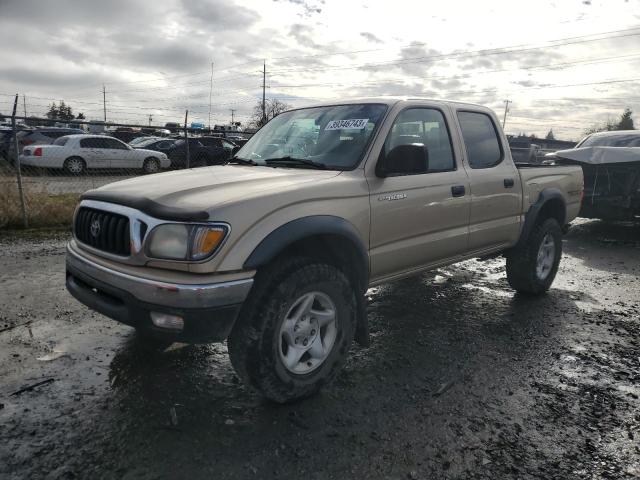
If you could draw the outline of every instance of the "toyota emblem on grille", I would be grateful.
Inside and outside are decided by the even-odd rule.
[[[96,219],[91,223],[90,227],[90,231],[91,235],[95,238],[97,238],[100,233],[101,227],[100,221]]]

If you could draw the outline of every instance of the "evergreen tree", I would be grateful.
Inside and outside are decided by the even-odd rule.
[[[621,116],[620,120],[616,126],[616,130],[631,130],[635,129],[634,124],[632,117],[632,111],[627,107]]]
[[[51,120],[57,120],[59,117],[59,110],[55,102],[53,102],[50,106],[48,112],[46,113],[46,117]]]
[[[545,138],[548,140],[555,140],[555,137],[552,129],[550,129]]]

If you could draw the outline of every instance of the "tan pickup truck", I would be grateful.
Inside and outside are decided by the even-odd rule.
[[[311,395],[336,374],[354,340],[367,344],[368,332],[364,294],[369,287],[475,257],[505,255],[508,282],[516,291],[537,295],[549,289],[557,271],[562,249],[562,232],[579,211],[584,182],[580,167],[515,165],[495,114],[485,107],[463,103],[417,99],[382,98],[342,102],[284,112],[258,131],[227,165],[163,173],[122,181],[85,193],[74,215],[74,236],[67,249],[67,288],[78,300],[104,315],[135,327],[143,336],[190,342],[227,341],[232,364],[242,379],[273,401],[284,402]]]

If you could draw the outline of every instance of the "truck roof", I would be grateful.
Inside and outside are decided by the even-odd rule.
[[[403,96],[382,96],[380,97],[368,97],[356,98],[345,100],[329,100],[325,102],[310,105],[302,108],[305,108],[332,105],[337,105],[365,103],[373,103],[384,104],[388,106],[394,105],[400,102],[413,101],[420,101],[454,105],[461,106],[471,106],[478,108],[486,109],[488,108],[482,105],[465,102],[454,101],[445,99],[438,99],[425,97]]]

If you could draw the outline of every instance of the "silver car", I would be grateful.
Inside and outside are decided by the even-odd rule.
[[[89,169],[141,169],[146,173],[156,173],[162,168],[168,168],[171,162],[164,153],[151,150],[136,149],[113,137],[83,134],[60,137],[52,145],[36,145],[25,147],[20,157],[20,163],[24,166],[53,169],[64,169],[68,173],[76,175],[84,173]]]

